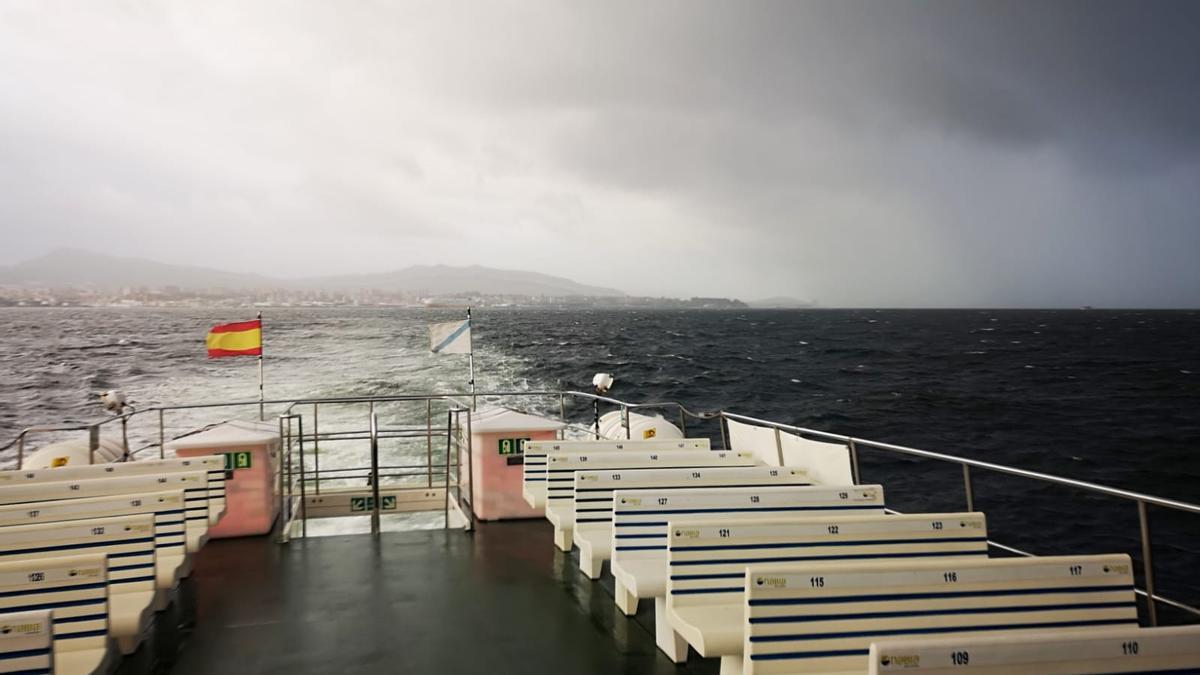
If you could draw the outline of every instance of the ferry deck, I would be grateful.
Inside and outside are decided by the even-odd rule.
[[[204,502],[210,528],[260,522],[256,536],[192,538],[188,522],[188,562],[157,592],[152,621],[180,630],[118,637],[117,605],[111,604],[107,639],[88,643],[107,656],[94,670],[37,664],[23,670],[4,669],[54,655],[106,629],[60,636],[99,614],[60,618],[61,603],[22,601],[35,614],[7,614],[14,598],[60,598],[32,583],[0,590],[0,618],[45,627],[21,638],[54,640],[35,649],[17,649],[0,639],[0,672],[523,673],[884,673],[911,662],[896,651],[930,654],[955,643],[935,639],[962,635],[968,644],[947,652],[954,660],[970,652],[1010,666],[980,672],[1200,672],[1200,610],[1189,601],[1191,589],[1157,589],[1151,514],[1171,513],[1171,523],[1200,515],[1200,506],[978,460],[777,423],[722,410],[698,414],[677,403],[636,404],[584,392],[442,394],[201,404],[126,411],[94,423],[28,428],[0,451],[15,450],[16,465],[0,475],[0,545],[81,526],[71,543],[15,550],[16,557],[0,559],[14,570],[38,569],[70,554],[111,545],[86,540],[110,522],[112,499],[136,498],[138,507],[164,475],[208,484],[186,501]],[[1138,528],[1128,550],[1033,552],[978,534],[942,531],[945,519],[984,529],[984,514],[974,507],[982,473],[1001,475],[1085,495],[1089,508],[1106,499],[1110,509],[1136,513]],[[672,539],[659,565],[675,565],[680,535],[702,544],[696,556],[710,551],[808,549],[824,555],[693,561],[678,564],[725,564],[722,574],[669,576],[665,601],[661,591],[633,593],[626,578],[614,578],[620,546],[604,551],[583,529],[603,525],[600,538],[610,540],[623,515],[613,508],[587,508],[582,480],[616,504],[618,495],[677,495],[710,507],[749,489],[751,503],[807,500],[774,511],[821,510],[823,521],[810,514],[762,516],[757,508],[699,508],[664,525],[663,533],[624,536]],[[921,610],[892,611],[929,593],[887,593],[862,611],[835,604],[825,623],[840,630],[811,636],[761,632],[755,608],[779,603],[823,603],[826,579],[836,586],[843,567],[873,584],[898,570],[917,575],[934,572],[968,590],[939,596],[1021,596],[1023,604],[997,608],[995,621],[965,629],[954,622],[988,610],[991,601],[966,600],[960,609],[921,605]],[[863,479],[865,454],[951,468],[962,484],[941,488],[921,513],[902,514],[880,486]],[[248,451],[187,456],[189,445],[250,428],[273,429],[270,462],[250,459]],[[26,450],[39,438],[86,434],[81,465],[46,469]],[[730,605],[691,612],[692,621],[737,619],[733,646],[686,622],[678,598],[734,595]],[[1061,663],[1054,667],[1020,660],[1047,655],[1128,650],[1132,640],[1151,659],[1101,668],[1094,663]],[[1068,569],[1088,598],[1071,600],[1056,588],[1021,586],[1030,569]],[[266,480],[264,519],[247,519],[236,479]],[[860,515],[814,504],[821,494],[872,498],[878,508]],[[755,593],[793,593],[787,574],[799,575],[817,596],[756,600]],[[339,445],[361,449],[363,462],[331,466],[328,448]],[[612,510],[614,518],[578,518],[551,500],[578,498],[580,512]],[[487,500],[487,490],[519,490],[530,508]],[[366,413],[363,426],[330,423],[337,408]],[[194,419],[248,418],[270,421],[195,428]],[[938,615],[934,628],[873,621]],[[114,599],[122,569],[109,552],[107,592]],[[174,526],[153,522],[156,546],[171,546]],[[854,641],[854,648],[805,650],[806,641]],[[686,589],[695,579],[735,579],[733,587]],[[897,534],[907,523],[931,522],[935,533]],[[530,432],[495,425],[498,418],[532,421]],[[1192,566],[1200,553],[1176,546],[1167,551]],[[125,449],[112,463],[94,463],[102,452]],[[922,483],[911,468],[897,488]],[[1025,648],[1024,640],[1052,640],[1044,650]],[[512,446],[498,436],[533,436]],[[799,646],[773,650],[772,643],[790,640]],[[389,446],[408,448],[407,455],[388,454]],[[525,517],[503,516],[496,504]],[[819,536],[801,530],[819,523]]]
[[[377,538],[360,535],[311,537],[280,546],[265,538],[222,539],[208,544],[194,571],[197,599],[196,625],[173,671],[182,675],[245,672],[299,675],[334,673],[457,673],[462,675],[541,672],[613,674],[717,673],[717,663],[695,657],[679,669],[655,647],[652,611],[646,609],[631,620],[622,615],[613,603],[611,577],[597,585],[582,575],[576,562],[554,548],[545,521],[480,522],[473,533],[444,529],[381,533]]]

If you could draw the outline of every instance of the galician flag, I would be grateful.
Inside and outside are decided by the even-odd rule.
[[[212,327],[206,337],[207,354],[209,358],[217,358],[239,356],[262,356],[262,346],[261,320],[248,321],[218,325]]]
[[[446,354],[471,354],[470,318],[465,320],[430,325],[430,347],[432,352]]]

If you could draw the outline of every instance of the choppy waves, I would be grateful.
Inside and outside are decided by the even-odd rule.
[[[615,396],[635,400],[676,400],[696,410],[728,409],[758,417],[970,456],[1186,500],[1200,502],[1200,341],[1200,315],[1195,312],[1021,311],[506,311],[477,311],[474,343],[480,390],[587,389],[595,371],[616,373]],[[102,413],[93,398],[98,391],[119,387],[140,406],[196,401],[253,400],[258,394],[254,359],[207,360],[203,348],[204,331],[213,323],[246,318],[249,312],[236,310],[64,309],[0,310],[0,443],[26,425],[95,419]],[[458,317],[457,311],[365,309],[266,309],[267,398],[369,395],[465,390],[466,357],[430,355],[425,324]],[[1124,505],[1058,495],[1046,488],[1000,476],[975,476],[978,507],[1022,505],[1022,509],[992,509],[990,528],[1034,550],[1136,550],[1135,513]],[[863,455],[864,478],[887,481],[891,497],[911,508],[963,508],[959,470],[869,452]],[[1154,513],[1165,551],[1200,551],[1200,523]],[[366,411],[322,409],[321,429],[361,428]],[[223,410],[171,416],[174,432],[223,417],[247,416],[247,411]],[[355,463],[361,450],[322,446],[323,463]],[[1169,554],[1155,560],[1170,581],[1195,589]],[[394,444],[387,452],[397,461],[426,452],[424,441]],[[1071,537],[1071,525],[1109,517],[1114,524],[1082,535]],[[157,430],[136,425],[130,430],[136,442],[152,442]],[[717,427],[691,422],[690,431],[718,436]],[[417,414],[398,405],[391,415]]]

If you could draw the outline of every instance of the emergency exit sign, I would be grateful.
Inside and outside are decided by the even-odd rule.
[[[359,512],[373,510],[374,506],[374,500],[372,496],[364,496],[360,497],[350,497],[350,511],[355,512]],[[385,495],[381,497],[381,510],[396,510],[396,497],[393,495]]]
[[[250,468],[252,464],[251,453],[246,451],[223,453],[224,459],[224,470],[228,472],[238,469]]]
[[[501,455],[510,455],[523,454],[523,447],[524,443],[533,439],[527,438],[500,438],[498,444],[498,453]]]

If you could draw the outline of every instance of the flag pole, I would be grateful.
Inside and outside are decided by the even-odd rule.
[[[469,382],[471,394],[472,405],[471,406],[473,412],[477,407],[475,376],[473,361],[473,337],[471,323],[471,306],[467,307],[467,316],[469,343],[469,349],[468,353],[469,359]]]
[[[257,320],[259,321],[260,337],[260,348],[258,358],[258,377],[259,399],[259,417],[260,421],[265,421],[264,402],[264,367],[262,343],[262,311],[257,312]]]

